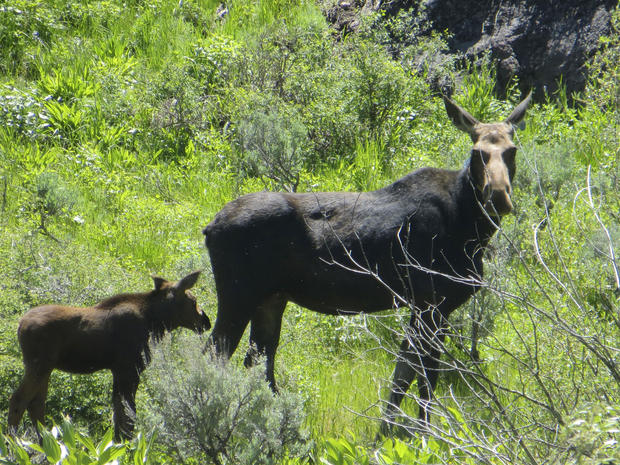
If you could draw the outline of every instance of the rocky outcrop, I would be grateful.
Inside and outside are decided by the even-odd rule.
[[[403,10],[409,10],[411,15],[418,15],[422,10],[433,30],[450,32],[449,45],[451,52],[464,54],[468,59],[474,59],[488,52],[496,64],[498,81],[500,89],[514,76],[518,77],[523,88],[534,87],[537,97],[556,91],[560,81],[565,85],[569,94],[583,89],[587,79],[587,63],[599,46],[599,37],[611,33],[611,12],[618,4],[617,0],[401,0],[382,1],[378,0],[356,1],[341,0],[328,15],[337,27],[346,27],[354,29],[364,11],[382,9],[388,18]]]

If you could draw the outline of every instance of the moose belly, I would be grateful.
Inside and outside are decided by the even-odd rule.
[[[286,294],[290,300],[305,308],[325,314],[355,314],[363,312],[370,313],[393,308],[398,305],[389,289],[377,278],[369,275],[353,273],[349,271],[339,270],[324,271],[308,276],[299,277]]]
[[[55,363],[57,368],[64,371],[72,373],[90,373],[111,367],[114,363],[116,358],[115,352],[113,349],[114,345],[107,342],[98,331],[88,332],[77,332],[67,335],[63,343],[58,350]]]
[[[84,348],[80,348],[78,349],[65,351],[61,353],[56,363],[56,368],[70,373],[83,374],[92,373],[103,369],[110,368],[110,358],[104,354],[98,353],[94,353],[94,351]]]
[[[398,266],[397,262],[385,263],[364,269],[349,267],[336,264],[313,266],[310,261],[303,271],[297,268],[296,273],[290,273],[294,278],[289,280],[287,292],[282,292],[292,301],[308,309],[327,314],[370,313],[406,306],[425,307],[438,304],[446,299],[462,302],[474,293],[476,288],[462,279],[452,278],[453,269],[438,269],[431,272],[411,266],[406,267]]]

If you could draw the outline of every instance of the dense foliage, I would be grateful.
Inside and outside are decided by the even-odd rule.
[[[243,193],[264,189],[299,191],[375,189],[423,165],[459,168],[467,157],[471,142],[448,122],[441,100],[429,90],[429,81],[450,82],[458,102],[482,120],[502,119],[520,98],[516,82],[507,102],[493,96],[494,76],[484,61],[461,70],[455,60],[438,59],[445,45],[442,36],[405,43],[396,55],[385,50],[390,38],[416,26],[415,18],[403,15],[384,24],[368,19],[356,34],[335,35],[327,26],[319,7],[309,0],[216,1],[0,0],[0,270],[0,411],[5,419],[9,395],[18,384],[22,369],[15,333],[18,319],[29,307],[50,302],[89,304],[114,293],[149,289],[151,272],[173,279],[195,269],[210,269],[200,230],[226,202]],[[425,436],[411,430],[409,418],[416,413],[415,395],[404,406],[401,441],[372,442],[406,311],[374,317],[337,318],[320,316],[291,305],[286,313],[277,371],[284,384],[304,398],[305,424],[313,443],[269,453],[291,463],[617,463],[619,452],[620,319],[619,278],[620,223],[618,14],[612,36],[602,39],[601,52],[592,60],[589,86],[573,108],[561,92],[529,110],[526,129],[518,134],[518,171],[514,186],[515,214],[506,219],[487,259],[486,289],[456,315],[437,396],[435,427]],[[66,423],[56,432],[82,431],[77,449],[94,456],[108,447],[111,381],[108,374],[77,376],[54,372],[47,403],[49,417],[59,425],[68,414],[75,426]],[[174,463],[194,449],[173,446],[188,419],[179,418],[173,430],[161,432],[153,451],[155,463]],[[166,386],[155,382],[139,391],[138,414],[151,419],[161,415]],[[215,318],[216,298],[210,274],[205,272],[194,293],[207,313]],[[144,460],[144,440],[122,451],[127,459],[139,447]],[[14,457],[20,456],[25,443],[14,443]],[[191,365],[198,375],[211,368]]]

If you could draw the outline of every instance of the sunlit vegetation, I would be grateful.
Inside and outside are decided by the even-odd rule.
[[[378,188],[421,166],[460,168],[468,157],[471,141],[453,127],[428,83],[440,77],[454,84],[454,99],[482,120],[502,120],[522,97],[516,81],[507,101],[495,98],[492,66],[484,62],[461,69],[455,59],[433,67],[412,67],[411,54],[435,53],[446,46],[441,34],[420,42],[396,59],[385,50],[383,23],[369,19],[358,32],[337,36],[328,26],[318,5],[308,0],[219,1],[15,0],[0,3],[0,412],[5,420],[9,398],[23,371],[16,333],[18,318],[32,306],[53,302],[88,306],[113,293],[149,290],[151,272],[173,279],[197,269],[205,270],[194,291],[201,306],[214,320],[217,302],[201,230],[225,203],[242,194],[263,189],[297,191],[368,190]],[[446,341],[448,369],[438,385],[435,427],[428,435],[411,432],[406,420],[416,415],[415,387],[405,403],[400,438],[375,440],[406,310],[352,318],[319,316],[291,304],[286,312],[276,369],[286,395],[274,401],[268,416],[252,412],[269,428],[291,411],[304,421],[286,423],[291,439],[259,450],[241,434],[212,454],[199,443],[205,430],[179,418],[173,431],[156,431],[157,418],[167,415],[165,367],[153,366],[138,394],[139,439],[122,445],[111,444],[111,377],[106,373],[84,376],[54,372],[47,401],[48,429],[38,447],[26,423],[20,431],[27,438],[0,442],[1,463],[40,463],[42,453],[52,463],[179,463],[241,463],[255,450],[262,463],[318,464],[517,463],[618,463],[620,402],[620,206],[618,66],[618,14],[614,29],[592,61],[588,86],[571,107],[562,91],[529,108],[526,128],[518,133],[518,170],[514,185],[515,213],[504,220],[486,262],[486,289],[453,316],[454,335]],[[257,375],[239,370],[243,349],[233,359],[228,387],[213,381],[200,386],[217,402],[230,390],[260,381]],[[167,347],[179,351],[175,374],[207,369],[190,360],[202,357],[203,338],[190,343],[172,338]],[[174,386],[175,392],[197,390],[198,374]],[[188,428],[185,443],[178,424]]]

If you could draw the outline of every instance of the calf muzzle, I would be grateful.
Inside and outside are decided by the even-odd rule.
[[[210,329],[211,329],[211,322],[208,316],[202,311],[200,313],[200,320],[199,324],[197,328],[197,331],[199,334]]]

